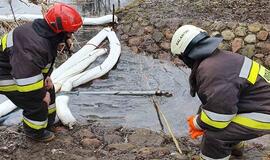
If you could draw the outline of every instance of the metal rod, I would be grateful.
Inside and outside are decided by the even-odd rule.
[[[113,7],[112,20],[112,29],[115,30],[115,18],[114,20],[115,12],[115,7],[113,3]]]
[[[79,95],[81,94],[86,95],[122,95],[139,96],[153,96],[151,95],[162,96],[171,97],[172,95],[173,94],[167,91],[155,90],[157,91],[62,91],[57,94],[64,95],[68,94]]]

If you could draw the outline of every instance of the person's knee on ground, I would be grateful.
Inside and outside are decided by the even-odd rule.
[[[228,160],[230,157],[232,152],[233,146],[234,146],[239,143],[239,142],[231,140],[232,141],[227,140],[223,140],[221,135],[217,134],[214,134],[217,132],[206,131],[202,139],[201,150],[200,156],[202,160],[217,159]]]

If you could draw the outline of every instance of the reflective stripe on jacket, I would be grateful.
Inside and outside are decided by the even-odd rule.
[[[54,57],[52,52],[56,52],[52,48],[52,46],[49,39],[44,38],[38,35],[32,27],[32,23],[28,23],[18,27],[6,34],[1,37],[1,43],[0,62],[0,91],[5,92],[13,91],[26,92],[36,91],[39,90],[45,94],[44,83],[44,78],[43,74],[49,73],[48,72]]]
[[[218,50],[215,54],[202,61],[197,69],[196,76],[196,81],[198,89],[198,96],[202,102],[201,111],[196,121],[198,126],[199,126],[203,129],[209,129],[213,130],[222,129],[228,126],[232,122],[236,123],[249,128],[263,130],[270,130],[270,71],[264,67],[244,56],[237,54]]]

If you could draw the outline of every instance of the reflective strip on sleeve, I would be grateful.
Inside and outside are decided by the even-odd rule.
[[[47,122],[48,124],[47,120],[43,121],[37,121],[31,120],[25,117],[23,117],[23,122],[25,123],[30,127],[37,130],[44,128],[48,127],[47,126]]]
[[[248,59],[250,58],[245,57],[244,59],[244,63],[243,64],[240,72],[239,77],[247,79],[249,75],[250,69],[252,65],[252,60]]]
[[[43,75],[41,74],[34,76],[33,77],[20,79],[0,80],[0,91],[8,92],[12,91],[27,92],[37,90],[43,88],[44,84]]]
[[[17,86],[15,81],[12,79],[10,80],[0,80],[0,91],[8,92],[11,91],[16,91],[17,90]]]
[[[3,51],[6,49],[7,45],[7,38],[8,34],[5,34],[1,39],[2,52]]]
[[[252,60],[252,65],[249,76],[248,76],[247,80],[253,84],[255,84],[256,81],[259,73],[260,67],[260,66],[257,62],[253,61]]]
[[[14,85],[17,83],[12,79],[9,80],[0,80],[0,86]]]
[[[264,67],[262,65],[260,68],[259,74],[266,82],[270,83],[270,71]]]
[[[259,73],[260,67],[260,66],[257,62],[253,61],[246,57],[245,56],[244,62],[241,69],[239,76],[240,77],[247,79],[250,83],[255,84],[256,81]]]
[[[6,47],[8,48],[13,46],[13,30],[12,30],[8,33],[7,38],[7,42]]]
[[[203,130],[199,125],[197,122],[197,118],[199,117],[197,114],[193,120],[193,123],[196,128],[200,130]]]
[[[9,33],[4,35],[1,39],[1,41],[2,51],[6,50],[5,49],[13,46],[13,31],[12,29]]]
[[[202,154],[201,152],[200,155],[200,159],[203,160],[229,160],[231,155],[230,155],[226,157],[217,159],[211,158]]]
[[[264,130],[270,130],[270,115],[261,113],[256,113],[254,112],[252,113],[238,114],[232,121],[236,123],[250,128]]]
[[[42,68],[42,73],[48,73],[51,66],[51,63],[47,65],[46,66],[43,70]]]
[[[17,91],[17,85],[10,85],[6,86],[0,86],[0,91],[6,92]]]
[[[20,92],[27,92],[32,91],[43,88],[44,84],[43,75],[41,74],[37,75],[32,77],[20,79],[15,79],[15,80],[17,84],[17,90]]]
[[[42,73],[48,73],[49,72],[49,68],[44,68],[43,70],[42,68]]]
[[[48,114],[52,114],[52,113],[56,112],[56,104],[54,103],[55,104],[51,104],[48,108]]]
[[[217,128],[222,129],[228,126],[231,121],[236,114],[230,114],[232,115],[224,114],[220,114],[205,110],[204,108],[201,113],[201,120],[205,123],[213,127]]]
[[[41,74],[37,75],[32,77],[19,79],[15,79],[16,83],[21,86],[27,85],[39,82],[41,80],[43,80],[43,75]]]

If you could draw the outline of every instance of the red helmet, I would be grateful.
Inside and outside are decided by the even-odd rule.
[[[49,25],[52,30],[57,33],[64,32],[74,32],[78,30],[82,25],[83,24],[82,19],[79,13],[75,9],[68,5],[63,3],[55,3],[52,7],[51,6],[45,14],[44,17],[46,21]]]

